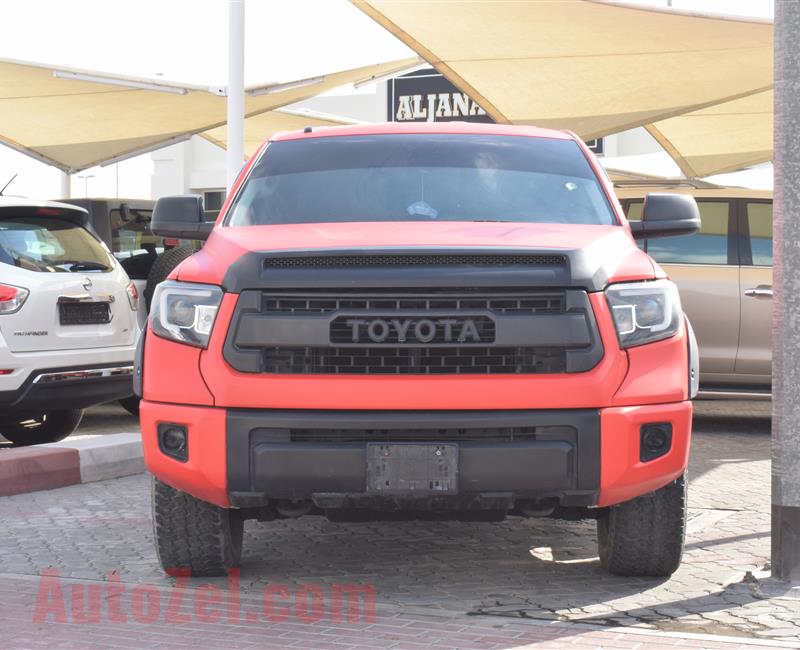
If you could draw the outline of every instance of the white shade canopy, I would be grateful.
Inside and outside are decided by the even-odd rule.
[[[152,79],[110,76],[102,73],[0,59],[0,142],[67,172],[76,172],[96,165],[114,162],[155,149],[222,126],[226,121],[226,104],[224,90]],[[406,60],[386,62],[279,84],[252,86],[245,99],[245,117],[249,118],[304,100],[339,86],[394,72],[401,72],[419,63],[419,58],[414,57]],[[286,118],[277,115],[274,119],[278,131]],[[265,137],[271,127],[264,127]]]
[[[463,91],[471,95],[495,121],[572,130],[586,140],[646,125],[688,175],[703,175],[729,170],[771,158],[771,108],[764,112],[772,82],[772,23],[765,21],[694,14],[590,0],[470,2],[463,0],[444,2],[395,2],[388,0],[353,0],[354,4],[423,57]]]

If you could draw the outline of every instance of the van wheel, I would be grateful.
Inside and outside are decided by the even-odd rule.
[[[153,477],[152,482],[152,511],[155,541],[159,561],[164,571],[170,575],[183,575],[187,572],[192,576],[225,576],[228,570],[239,565],[242,550],[243,522],[233,511],[202,501],[169,486]]]
[[[0,434],[17,446],[25,446],[56,442],[64,439],[76,430],[80,424],[84,411],[79,409],[77,410],[59,410],[46,413],[25,420],[0,421]]]
[[[159,255],[154,262],[149,271],[144,291],[144,296],[146,308],[149,313],[151,302],[156,286],[165,280],[174,268],[181,262],[192,255],[194,251],[190,246],[183,246],[170,249]]]
[[[131,396],[126,398],[118,400],[118,403],[127,411],[134,416],[139,416],[139,411],[140,399],[135,396]]]
[[[600,561],[602,566],[615,575],[628,576],[669,576],[679,567],[683,551],[686,523],[687,481],[685,474],[668,485],[653,492],[605,509],[597,519],[597,529]]]

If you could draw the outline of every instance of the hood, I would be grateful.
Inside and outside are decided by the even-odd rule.
[[[567,274],[551,272],[549,279],[540,273],[540,280],[547,285],[583,286],[588,290],[600,290],[611,282],[656,278],[656,270],[650,258],[637,247],[628,230],[623,226],[549,224],[543,223],[420,222],[349,222],[322,224],[292,224],[215,228],[203,249],[181,265],[177,274],[179,280],[220,284],[229,291],[238,292],[243,288],[260,286],[260,279],[265,280],[264,259],[276,257],[305,258],[335,254],[359,255],[438,254],[447,253],[463,255],[471,253],[553,255],[563,257]],[[411,271],[419,273],[419,267],[395,270],[406,279]],[[319,281],[321,272],[306,265],[303,271],[310,271]],[[326,279],[343,275],[336,270],[325,272]],[[467,279],[464,272],[458,272],[463,287]],[[506,266],[503,276],[513,272],[513,267]],[[480,271],[473,266],[470,276]],[[293,278],[299,282],[304,279],[294,274]],[[363,276],[366,269],[362,266],[359,270]]]

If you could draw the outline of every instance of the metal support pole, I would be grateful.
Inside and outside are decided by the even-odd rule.
[[[227,190],[229,193],[243,163],[244,153],[243,131],[244,127],[244,32],[245,10],[244,0],[229,0],[229,59],[227,97]]]
[[[795,37],[800,29],[800,3],[788,0],[776,0],[775,5],[775,94],[774,171],[773,354],[772,489],[772,575],[779,579],[800,582],[800,317],[800,259],[796,253],[800,244],[800,150],[797,146],[800,136],[800,50]]]
[[[70,174],[62,171],[60,174],[60,199],[67,199],[71,198],[71,183]]]

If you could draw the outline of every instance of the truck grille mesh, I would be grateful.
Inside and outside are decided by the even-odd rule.
[[[566,372],[566,355],[564,349],[520,347],[430,347],[416,348],[383,346],[362,348],[352,347],[291,347],[269,348],[263,351],[263,372],[289,374],[372,374],[395,375],[410,374],[421,375],[444,374],[537,374]]]
[[[297,428],[289,430],[288,442],[341,443],[346,442],[456,442],[478,441],[485,442],[510,442],[533,441],[537,439],[537,433],[551,434],[569,428],[563,427],[539,427],[529,426],[527,427],[411,429],[406,430],[386,429],[306,429]],[[273,436],[281,442],[287,437],[282,432]],[[269,436],[269,429],[264,430]]]
[[[560,313],[564,310],[564,292],[538,292],[524,295],[510,293],[506,296],[496,294],[491,296],[479,295],[424,295],[414,294],[398,295],[386,294],[341,296],[304,294],[265,294],[263,298],[264,311],[269,313],[284,314],[314,314],[329,313],[339,310],[362,310],[366,312],[382,310],[446,310],[456,314],[462,310],[487,310],[499,313],[529,314]]]
[[[489,267],[504,266],[565,266],[566,258],[562,255],[522,254],[428,254],[396,254],[336,255],[270,256],[264,259],[263,269],[309,269],[385,267],[434,266],[485,266]]]

